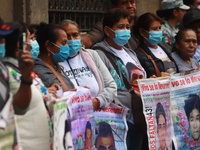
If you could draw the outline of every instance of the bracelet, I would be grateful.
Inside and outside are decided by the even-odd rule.
[[[27,81],[25,80],[21,77],[20,76],[21,84],[23,84],[28,86],[32,85],[33,81],[31,80],[32,81]]]

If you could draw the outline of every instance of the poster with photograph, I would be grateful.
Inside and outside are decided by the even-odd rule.
[[[8,150],[12,149],[14,142],[14,134],[15,126],[14,122],[9,122],[11,123],[8,123],[5,129],[0,129],[0,150]]]
[[[92,101],[90,90],[88,88],[78,87],[76,91],[67,92],[63,95],[68,98],[67,103],[67,107],[69,112],[68,121],[70,121],[71,130],[72,138],[74,149],[79,150],[88,149],[88,150],[93,148],[94,146],[94,126],[95,128],[94,121],[94,115]]]
[[[7,103],[0,102],[2,104],[4,104],[4,107],[1,107],[0,110],[0,150],[9,150],[15,148],[16,144],[15,140],[14,142],[14,136],[16,141],[16,137],[15,134],[16,128],[14,118],[14,110],[12,106],[12,101],[13,101],[12,97],[14,96],[10,93],[10,98],[5,102]],[[2,89],[1,93],[3,91]],[[3,100],[2,98],[1,100]]]
[[[61,100],[57,100],[56,104],[54,106],[53,124],[54,129],[53,144],[53,149],[56,150],[65,150],[73,146],[71,135],[70,128],[70,123],[67,119],[69,114],[67,110],[67,106],[66,103],[67,99],[59,99]]]
[[[127,129],[128,131],[126,120],[127,109],[125,108],[123,108],[117,105],[112,103],[111,105],[103,109],[100,109],[94,113],[95,119],[95,148],[98,149],[100,148],[105,149],[109,147],[110,149],[123,150],[127,149],[126,145]]]
[[[63,150],[71,148],[77,150],[95,150],[99,146],[105,146],[102,140],[105,136],[107,142],[107,146],[111,149],[123,150],[127,149],[126,146],[126,139],[128,127],[126,121],[127,109],[121,107],[115,104],[112,104],[105,108],[98,110],[94,112],[93,110],[91,94],[89,89],[81,87],[77,87],[77,91],[69,91],[64,93],[64,100],[57,101],[54,107],[54,149]]]
[[[148,79],[138,80],[138,83],[142,100],[143,104],[143,111],[147,125],[147,132],[149,144],[149,149],[152,150],[158,150],[163,149],[172,150],[172,140],[173,134],[171,128],[172,124],[171,120],[170,103],[170,79],[168,78],[151,78],[153,79]]]
[[[200,72],[198,71],[187,75],[177,74],[171,76],[171,84],[170,82],[171,90],[170,94],[171,100],[171,110],[173,122],[174,132],[175,137],[174,144],[176,149],[183,150],[187,149],[188,150],[193,150],[200,149],[200,97],[199,99],[200,93]]]

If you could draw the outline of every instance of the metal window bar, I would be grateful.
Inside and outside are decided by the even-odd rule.
[[[106,12],[111,8],[110,5],[110,1],[108,0],[49,0],[49,23],[58,23],[63,20],[66,19],[70,19],[77,22],[79,24],[81,33],[82,32],[86,32],[91,29],[92,25],[94,24],[103,17]]]

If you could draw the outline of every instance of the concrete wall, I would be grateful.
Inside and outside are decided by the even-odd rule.
[[[27,24],[36,23],[40,23],[41,21],[46,22],[48,22],[48,0],[18,0],[14,0],[14,9],[15,11],[19,10],[20,11],[16,14],[14,14],[14,20],[23,21],[27,23]]]
[[[48,0],[0,0],[0,16],[3,20],[7,22],[10,21],[23,21],[29,24],[32,23],[38,23],[42,21],[47,22],[48,22]]]
[[[26,12],[25,10],[26,6],[26,2],[25,4],[26,0],[13,0],[13,11],[14,9],[13,17],[14,21],[19,21],[26,22]]]
[[[48,0],[0,0],[0,16],[6,21],[14,21],[12,20],[19,21],[23,21],[29,23],[38,23],[42,21],[44,22],[48,22]],[[159,8],[160,2],[160,0],[136,0],[137,6],[137,14],[138,16],[146,12],[151,12],[155,13]]]
[[[13,0],[0,0],[0,16],[3,20],[7,22],[12,21],[13,21],[13,12],[14,14],[13,7]]]
[[[27,15],[27,19],[26,17],[28,23],[34,23],[47,22],[48,24],[48,0],[27,0],[27,5],[26,3],[27,7],[26,6],[27,10],[26,8]]]
[[[137,14],[138,16],[144,13],[148,12],[157,13],[155,12],[159,9],[160,5],[160,1],[162,0],[137,0]]]

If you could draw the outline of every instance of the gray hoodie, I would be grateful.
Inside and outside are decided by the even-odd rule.
[[[111,58],[116,61],[117,59],[121,59],[110,49],[110,47],[106,41],[105,40],[101,42],[96,44],[91,48],[95,50],[96,50],[99,55],[110,72],[117,85],[117,98],[115,101],[115,103],[121,105],[121,106],[129,109],[129,117],[132,116],[132,110],[131,95],[128,89],[124,86],[123,86],[124,84],[122,79],[122,75],[121,70],[119,76],[116,72],[114,68],[104,53],[104,52],[101,51],[102,49],[106,51],[106,53],[107,53],[111,54]],[[129,54],[131,58],[140,64],[139,60],[137,58],[136,54],[132,51],[124,47],[123,47],[125,51]],[[129,75],[127,70],[125,70],[127,79],[129,80]],[[129,118],[129,122],[131,119],[132,118]]]
[[[64,91],[65,89],[60,82],[48,67],[44,64],[43,60],[42,60],[39,58],[38,57],[35,61],[35,65],[33,71],[39,76],[46,87],[50,87],[53,83],[55,83],[59,84],[62,88]],[[68,87],[69,89],[73,89],[74,87],[73,83],[70,80],[63,72],[61,68],[58,65],[53,67],[58,73],[61,77]]]

